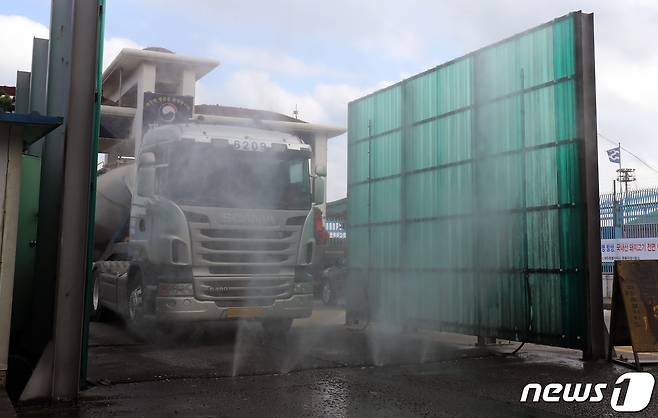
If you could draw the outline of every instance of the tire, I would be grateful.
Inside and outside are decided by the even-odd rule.
[[[262,326],[264,330],[265,334],[271,337],[281,337],[286,335],[289,331],[293,323],[293,319],[289,318],[277,318],[275,319],[264,319],[262,322]]]
[[[330,281],[326,280],[322,286],[321,295],[321,299],[324,305],[331,306],[336,305],[337,297],[336,292]]]
[[[136,270],[132,279],[129,283],[128,287],[127,318],[130,325],[139,325],[143,322],[144,306],[142,278],[142,274],[140,270]]]
[[[101,322],[103,319],[103,308],[100,302],[100,285],[98,275],[98,270],[93,270],[93,281],[92,294],[91,309],[90,320],[96,322]]]

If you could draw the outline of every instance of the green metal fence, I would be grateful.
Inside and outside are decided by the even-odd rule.
[[[586,172],[584,164],[596,164],[596,156],[587,160],[585,141],[593,133],[582,120],[595,117],[594,100],[584,100],[584,83],[593,80],[593,65],[583,72],[583,54],[594,54],[582,48],[583,38],[592,38],[591,24],[583,28],[581,21],[592,17],[576,12],[432,69],[349,104],[348,157],[349,280],[348,285],[348,314],[351,319],[368,317],[403,324],[414,324],[449,331],[585,349],[588,325],[589,257],[599,252],[589,252],[587,219],[592,216],[585,199]]]

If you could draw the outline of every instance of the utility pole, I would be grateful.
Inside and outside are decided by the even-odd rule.
[[[620,168],[617,170],[618,174],[618,180],[620,183],[624,183],[624,192],[626,196],[628,192],[628,183],[636,181],[635,169],[629,168]]]
[[[619,228],[621,233],[617,237],[617,232],[615,228],[615,238],[623,238],[624,208],[625,202],[627,198],[628,190],[628,183],[636,181],[635,169],[629,168],[622,168],[621,157],[621,145],[622,144],[618,143],[619,155],[619,167],[617,170],[618,175],[616,180],[620,182],[620,192],[622,183],[623,184],[624,190],[618,206],[619,217],[619,221],[616,226]],[[615,201],[616,199],[616,190],[615,192]]]
[[[621,145],[622,144],[618,143],[619,155],[619,167],[617,170],[618,176],[617,178],[620,183],[624,183],[624,194],[627,195],[628,191],[628,183],[636,180],[635,169],[627,168],[622,168],[621,157]]]

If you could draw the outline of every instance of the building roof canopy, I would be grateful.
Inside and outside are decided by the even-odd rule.
[[[23,142],[27,145],[29,145],[41,138],[62,124],[63,118],[59,117],[45,116],[36,113],[28,114],[4,113],[0,113],[0,126],[12,128],[19,127],[23,127]]]
[[[154,64],[162,72],[190,70],[194,72],[197,81],[220,64],[219,61],[176,54],[157,48],[142,49],[124,48],[103,72],[103,86],[118,85],[120,76],[124,78],[139,68],[140,65],[146,63]]]

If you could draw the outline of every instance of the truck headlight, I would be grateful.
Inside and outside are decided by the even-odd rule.
[[[163,297],[190,297],[194,295],[192,283],[160,283],[158,286],[158,296]]]
[[[171,263],[181,265],[186,265],[190,263],[189,256],[188,247],[186,243],[179,239],[175,238],[171,240]]]

